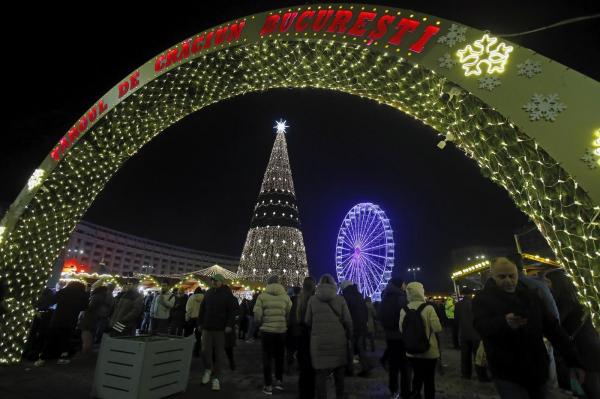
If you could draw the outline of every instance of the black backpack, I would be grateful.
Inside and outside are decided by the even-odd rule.
[[[414,310],[404,306],[405,316],[402,323],[402,339],[407,353],[412,354],[421,354],[426,352],[430,347],[430,337],[427,336],[426,331],[425,324],[421,316],[421,313],[424,308],[430,304],[424,303]]]

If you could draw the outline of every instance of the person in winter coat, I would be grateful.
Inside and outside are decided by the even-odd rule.
[[[247,298],[243,298],[240,307],[240,316],[238,335],[238,339],[245,340],[248,330],[249,326],[250,308],[250,302]]]
[[[366,297],[365,300],[367,308],[368,313],[367,326],[367,332],[363,346],[366,348],[367,346],[367,341],[370,345],[370,351],[375,353],[375,342],[376,320],[376,311],[374,306],[370,297]]]
[[[335,384],[336,399],[344,399],[344,380],[346,368],[352,355],[348,343],[352,340],[353,326],[353,321],[346,302],[343,297],[336,295],[337,288],[333,277],[329,274],[324,274],[321,278],[315,292],[308,302],[305,318],[305,322],[311,329],[310,351],[313,365],[316,372],[316,391],[318,399],[327,399],[326,379],[333,372]]]
[[[201,337],[201,333],[199,327],[199,320],[198,322],[200,307],[202,302],[204,298],[204,294],[201,288],[197,287],[194,292],[190,297],[187,302],[186,307],[186,320],[193,328],[193,332],[195,335],[196,340],[193,351],[194,356],[198,357],[200,353]]]
[[[368,376],[371,369],[369,364],[364,345],[368,329],[368,311],[366,303],[357,286],[352,281],[346,280],[341,283],[342,295],[346,301],[352,318],[353,328],[353,340],[352,344],[354,355],[358,355],[361,367],[361,371],[358,375],[362,377]],[[353,375],[353,364],[348,364],[348,375]]]
[[[174,305],[171,309],[170,313],[170,317],[169,334],[174,335],[182,336],[184,333],[185,320],[186,308],[188,297],[181,288],[179,289],[173,289],[172,295],[170,296],[174,298]]]
[[[236,338],[235,324],[231,331],[225,333],[225,340],[224,347],[225,351],[229,364],[230,370],[236,370],[236,365],[234,355],[234,347],[236,346],[237,336]],[[234,316],[237,324],[239,318],[240,309],[238,300],[233,294],[228,286],[224,286],[229,290],[231,294],[231,305]]]
[[[480,341],[479,335],[473,326],[473,315],[472,306],[473,290],[466,288],[463,291],[463,299],[455,304],[455,320],[458,326],[459,332],[459,340],[461,351],[461,377],[465,379],[471,379],[472,372],[473,360],[476,354]],[[479,381],[484,382],[489,381],[486,374],[486,369],[476,365],[475,370],[478,377]]]
[[[94,335],[97,328],[97,323],[100,316],[99,312],[105,306],[107,293],[108,289],[104,286],[98,286],[92,290],[88,306],[79,322],[79,328],[81,331],[81,338],[82,342],[81,355],[86,356],[90,354],[94,339]]]
[[[401,395],[404,399],[410,395],[410,367],[406,358],[406,354],[399,327],[400,313],[401,309],[408,303],[404,289],[405,285],[403,281],[400,277],[391,278],[382,294],[382,300],[378,310],[378,319],[384,329],[386,341],[386,354],[383,355],[388,359],[382,359],[382,363],[389,364],[388,371],[388,376],[389,388],[392,399],[396,399]],[[398,375],[400,372],[400,390],[399,392]]]
[[[107,290],[104,304],[98,311],[97,329],[96,329],[94,342],[97,344],[100,343],[103,336],[105,332],[109,331],[109,325],[110,317],[114,309],[115,300],[114,293],[115,287],[115,283],[109,282],[105,284]],[[103,285],[104,281],[97,282],[91,287]]]
[[[36,312],[29,335],[26,346],[24,350],[23,357],[34,362],[40,358],[40,355],[48,338],[48,332],[51,319],[54,311],[51,306],[55,304],[55,293],[49,288],[45,288],[39,298],[35,305]]]
[[[299,394],[299,399],[314,399],[315,395],[315,371],[312,365],[310,350],[310,341],[311,333],[310,328],[305,321],[305,317],[309,301],[315,293],[315,289],[316,281],[311,277],[306,277],[303,282],[302,290],[298,298],[297,302],[295,318],[297,321],[298,327],[296,331],[297,335],[297,357],[299,368],[298,388]]]
[[[143,314],[143,296],[138,290],[137,284],[131,282],[124,286],[122,294],[116,302],[112,315],[109,322],[109,326],[113,335],[133,336],[136,332],[136,328]]]
[[[279,282],[278,276],[274,275],[268,278],[266,289],[258,297],[254,309],[254,314],[255,322],[260,326],[262,346],[264,382],[263,393],[272,395],[273,387],[271,364],[273,358],[275,365],[275,384],[274,388],[278,390],[283,390],[282,380],[283,374],[285,343],[285,337],[287,329],[288,319],[292,304],[290,299],[284,287]]]
[[[249,304],[248,312],[249,318],[248,335],[247,342],[252,343],[256,339],[258,331],[258,326],[254,318],[254,314],[253,310],[259,295],[259,292],[255,292]]]
[[[452,334],[452,342],[455,350],[459,348],[458,335],[458,326],[455,319],[455,307],[456,301],[453,296],[449,296],[444,303],[444,310],[447,323],[451,330]]]
[[[143,320],[140,327],[140,333],[147,334],[150,330],[152,316],[151,318],[151,310],[155,295],[152,291],[145,296],[144,301],[144,313]]]
[[[202,349],[203,357],[206,368],[202,378],[202,384],[208,384],[212,376],[212,390],[220,390],[219,374],[223,366],[223,357],[225,345],[225,334],[233,331],[236,313],[233,306],[231,290],[225,284],[225,278],[220,274],[216,274],[211,277],[212,288],[207,291],[200,306],[199,317],[199,326],[202,331]],[[213,352],[215,359],[213,362]]]
[[[155,295],[151,308],[152,325],[151,329],[153,334],[165,334],[168,332],[170,312],[175,303],[175,298],[170,295],[167,287],[163,287],[160,294]]]
[[[474,297],[473,306],[474,327],[482,338],[488,363],[496,389],[502,398],[528,397],[543,398],[547,397],[547,388],[549,357],[543,340],[544,336],[548,338],[554,347],[565,359],[579,379],[583,380],[583,371],[578,368],[579,364],[575,348],[564,331],[560,327],[557,320],[550,314],[535,291],[529,289],[518,282],[518,274],[516,265],[508,259],[501,257],[493,260],[491,266],[491,278],[486,283],[484,289]]]
[[[292,369],[297,351],[297,342],[299,322],[295,317],[297,313],[297,305],[298,299],[301,289],[300,287],[291,287],[288,291],[292,305],[291,306],[288,322],[288,327],[285,339],[285,368],[288,375],[292,375]]]
[[[190,322],[194,326],[198,326],[198,318],[201,304],[204,298],[204,294],[201,288],[197,287],[194,292],[189,298],[186,304],[186,309],[185,318],[186,322]]]
[[[404,320],[407,315],[406,309],[417,311],[422,308],[420,314],[429,343],[429,349],[425,352],[417,354],[407,354],[413,370],[412,395],[419,395],[424,385],[424,393],[425,399],[431,399],[435,398],[435,371],[437,359],[440,357],[439,344],[436,334],[442,331],[442,326],[435,310],[431,303],[421,308],[420,306],[426,304],[423,285],[418,282],[411,282],[406,287],[408,303],[400,312],[400,318],[399,325],[401,333],[404,332],[405,325]]]
[[[582,385],[584,391],[588,398],[600,398],[600,339],[597,332],[593,327],[589,313],[579,301],[577,297],[577,290],[573,283],[566,275],[563,269],[557,269],[546,272],[545,277],[549,283],[556,302],[560,318],[561,325],[573,342],[577,350],[582,367],[585,372],[585,379]]]
[[[70,350],[69,341],[74,334],[79,313],[87,308],[88,304],[88,296],[84,283],[77,281],[70,281],[67,286],[58,292],[55,297],[56,307],[51,319],[49,329],[49,336],[42,354],[41,359],[35,362],[35,366],[42,366],[47,359],[54,357],[54,355],[60,354],[57,364],[66,364],[70,363],[69,354]]]

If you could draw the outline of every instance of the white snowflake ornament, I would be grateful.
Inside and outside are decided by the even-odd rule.
[[[456,63],[456,61],[452,59],[451,55],[449,53],[445,53],[442,57],[438,58],[438,62],[440,67],[442,68],[451,69]]]
[[[534,94],[529,102],[521,107],[529,113],[530,119],[532,121],[537,121],[541,119],[552,122],[555,121],[557,114],[565,110],[568,107],[563,103],[559,102],[559,98],[558,94],[543,95],[539,94]]]
[[[591,149],[587,148],[584,154],[580,159],[582,161],[591,169],[596,169],[598,166],[598,158]]]
[[[491,91],[496,87],[500,85],[501,85],[501,81],[499,78],[490,76],[486,76],[479,79],[478,78],[479,84],[479,88],[481,89],[485,89]]]
[[[518,75],[522,76],[526,76],[527,78],[531,78],[538,74],[542,72],[541,63],[527,59],[522,63],[517,65],[518,71]]]
[[[454,24],[452,24],[446,34],[438,38],[437,42],[443,44],[447,45],[449,47],[453,47],[456,43],[462,42],[466,40],[465,34],[467,30],[467,27]]]

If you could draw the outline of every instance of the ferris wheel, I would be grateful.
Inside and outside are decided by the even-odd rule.
[[[391,276],[391,272],[394,264],[394,248],[393,233],[389,221],[384,212],[374,203],[361,203],[354,206],[346,215],[341,225],[338,235],[336,249],[336,268],[339,281],[350,280],[356,284],[364,297],[371,297],[373,301],[380,301],[381,293]]]

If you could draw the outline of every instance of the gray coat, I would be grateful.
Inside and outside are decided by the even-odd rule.
[[[308,302],[305,318],[306,324],[311,327],[311,339],[310,346],[313,368],[318,369],[333,369],[347,364],[347,341],[352,335],[352,320],[345,300],[340,296],[336,296],[336,286],[331,284],[319,284],[314,295]]]

